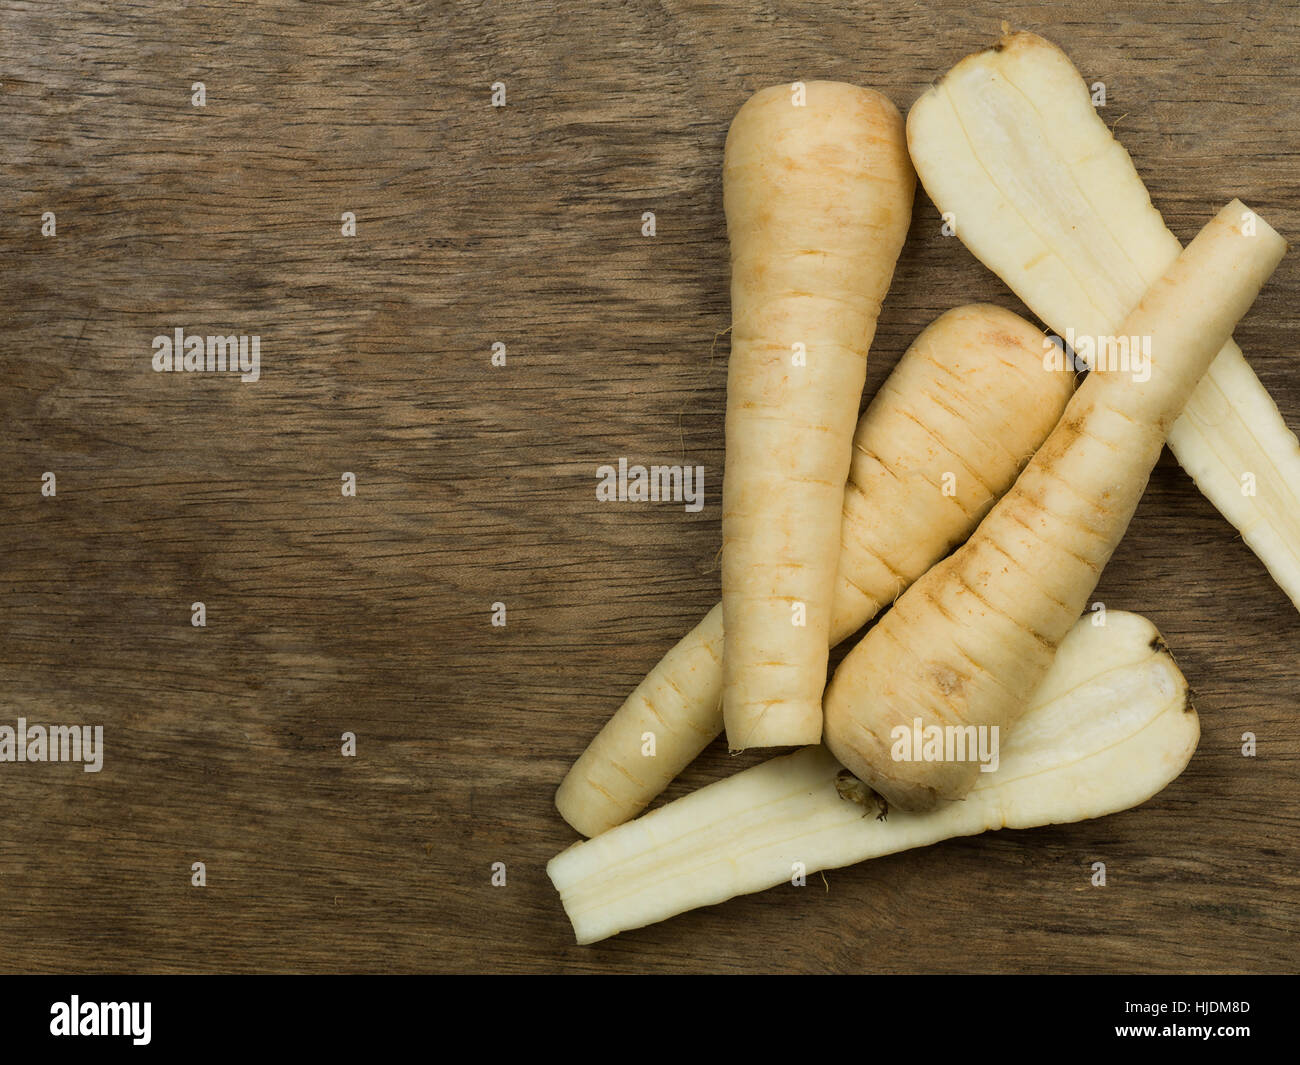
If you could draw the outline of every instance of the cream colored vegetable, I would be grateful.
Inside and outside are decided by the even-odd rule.
[[[1196,746],[1200,730],[1184,680],[1151,623],[1136,615],[1111,610],[1101,628],[1084,619],[1070,633],[1013,737],[1001,747],[999,769],[981,777],[966,799],[918,815],[892,810],[880,821],[872,796],[858,806],[851,778],[821,746],[778,758],[707,787],[592,840],[576,844],[549,862],[548,869],[580,943],[588,943],[742,894],[791,883],[796,872],[813,873],[981,831],[1080,821],[1127,809],[1153,797],[1182,771]]]
[[[1019,316],[987,304],[949,310],[924,330],[906,352],[860,419],[854,440],[849,481],[842,500],[841,544],[830,638],[834,644],[852,634],[894,600],[902,590],[969,535],[999,495],[1006,490],[1057,421],[1073,389],[1074,376],[1041,370],[1042,333]],[[555,799],[564,819],[584,835],[596,835],[639,814],[721,731],[723,624],[720,604],[664,656],[618,710],[567,774]]]
[[[1158,214],[1131,160],[1092,104],[1088,87],[1063,52],[1041,37],[1015,32],[991,49],[965,58],[913,106],[908,119],[909,148],[921,181],[940,210],[952,214],[960,240],[1062,337],[1069,328],[1086,337],[1118,333],[1122,319],[1176,258],[1180,245]],[[1201,490],[1237,529],[1293,602],[1300,608],[1300,445],[1235,343],[1228,340],[1169,433],[1169,446]]]
[[[723,179],[724,204],[731,247],[732,334],[728,378],[723,506],[722,604],[725,617],[723,703],[729,746],[733,749],[818,742],[843,498],[868,351],[881,305],[909,224],[915,178],[906,151],[902,121],[893,105],[879,93],[843,83],[811,82],[760,90],[741,107],[726,138]]]
[[[1287,245],[1267,224],[1234,199],[1207,225],[1125,320],[1120,335],[1150,339],[1149,379],[1134,380],[1133,372],[1094,370],[1077,390],[1061,420],[1008,493],[1002,497],[963,546],[920,578],[842,662],[826,692],[826,745],[844,765],[898,808],[920,810],[964,796],[979,776],[979,763],[966,751],[923,757],[899,743],[915,730],[999,729],[1005,738],[1046,673],[1057,647],[1084,609],[1101,572],[1128,525],[1169,430],[1194,387],[1282,257]]]

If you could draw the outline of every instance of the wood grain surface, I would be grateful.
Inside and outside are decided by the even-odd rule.
[[[105,766],[0,763],[0,967],[6,971],[905,972],[1294,971],[1300,937],[1299,616],[1250,552],[1166,454],[1096,598],[1149,616],[1162,630],[1196,692],[1203,740],[1185,774],[1143,807],[1091,823],[947,842],[693,913],[589,948],[576,947],[544,863],[575,838],[551,805],[564,771],[644,672],[717,598],[729,281],[719,173],[727,123],[752,90],[791,79],[842,79],[882,89],[903,109],[960,57],[992,42],[1002,19],[1054,39],[1109,96],[1102,113],[1131,153],[1172,230],[1184,241],[1236,194],[1293,240],[1300,236],[1300,109],[1292,3],[594,3],[4,2],[0,6],[4,298],[0,304],[0,460],[7,482],[0,514],[0,721],[103,724]],[[941,227],[922,194],[871,355],[868,396],[923,325],[947,308],[977,299],[1025,309]],[[1293,427],[1300,426],[1295,359],[1300,260],[1290,255],[1236,336]],[[619,460],[703,464],[706,506],[597,504],[596,466]],[[261,379],[152,371],[152,337],[175,330],[261,336]],[[671,789],[671,798],[762,759],[713,747]],[[1106,862],[1108,886],[1090,886],[1092,862]],[[506,107],[491,106],[492,83],[506,84]]]

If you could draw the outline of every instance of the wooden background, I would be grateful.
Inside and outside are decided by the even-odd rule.
[[[958,58],[994,40],[1001,18],[1054,39],[1109,93],[1104,115],[1130,150],[1171,228],[1185,240],[1236,194],[1297,240],[1300,135],[1293,4],[1132,4],[620,3],[6,2],[0,3],[1,254],[0,461],[7,482],[0,514],[0,722],[103,723],[105,768],[0,763],[0,967],[7,971],[1142,972],[1295,970],[1300,927],[1296,702],[1300,617],[1239,539],[1166,455],[1098,594],[1111,607],[1141,610],[1161,627],[1198,695],[1202,745],[1183,777],[1142,808],[1090,823],[949,842],[736,901],[578,949],[543,865],[575,837],[551,806],[565,768],[648,668],[716,600],[726,351],[728,276],[719,169],[727,122],[753,89],[798,78],[844,79],[883,89],[904,109]],[[940,228],[922,194],[873,348],[868,394],[927,321],[963,301],[1019,302]],[[1300,426],[1295,360],[1300,258],[1291,255],[1236,335],[1293,426]],[[262,381],[151,371],[151,338],[174,329],[262,336]],[[705,465],[707,506],[596,504],[595,467],[619,459]],[[672,789],[675,796],[755,761],[713,748]],[[1107,862],[1108,887],[1090,887],[1091,862]],[[507,83],[507,107],[489,106],[494,81]],[[207,604],[207,628],[189,624],[193,601]],[[57,237],[40,236],[43,211],[57,213]],[[341,496],[342,472],[357,473],[357,498]],[[358,734],[358,757],[339,754],[346,730]],[[57,473],[57,497],[40,496],[43,472]],[[644,210],[657,213],[657,237],[640,235]],[[491,863],[506,862],[507,886],[490,885]],[[1240,755],[1244,731],[1258,736],[1258,757]],[[489,625],[495,601],[507,603],[507,627]],[[358,215],[356,237],[340,235],[342,212]],[[207,887],[190,886],[194,861],[206,862]],[[206,83],[206,108],[190,105],[193,82]],[[507,345],[507,366],[489,365],[495,341]]]

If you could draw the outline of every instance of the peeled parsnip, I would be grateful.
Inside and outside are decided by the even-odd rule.
[[[1073,389],[1073,375],[1042,371],[1042,333],[1019,316],[989,304],[951,309],[929,325],[910,346],[858,422],[848,483],[842,499],[843,519],[830,640],[838,644],[885,608],[914,580],[966,538],[1016,476],[1058,420]],[[583,835],[595,836],[639,814],[722,730],[723,611],[720,604],[664,656],[612,717],[565,777],[555,801],[565,819]]]
[[[843,494],[849,469],[852,435],[864,382],[867,353],[910,219],[915,179],[905,148],[902,120],[892,103],[877,92],[842,83],[811,82],[763,89],[741,106],[727,135],[723,174],[724,207],[731,246],[732,336],[728,373],[723,501],[722,605],[725,619],[723,705],[729,746],[733,749],[815,743],[819,741]]]
[[[951,215],[959,239],[1059,335],[1103,336],[1118,332],[1122,319],[1179,254],[1180,244],[1163,222],[1131,160],[1092,105],[1088,87],[1063,51],[1039,36],[1022,32],[1007,35],[993,48],[965,58],[913,105],[907,121],[909,146],[919,178],[940,210]],[[1169,447],[1200,489],[1236,528],[1294,604],[1300,608],[1300,445],[1235,342],[1227,341],[1169,433]],[[1242,491],[1249,474],[1255,491]]]
[[[1287,245],[1270,226],[1234,199],[1205,227],[1125,320],[1120,335],[1150,340],[1149,378],[1135,381],[1128,372],[1094,370],[1075,393],[1061,420],[1008,493],[1002,497],[964,545],[914,583],[840,665],[826,693],[826,745],[845,766],[899,809],[925,810],[940,801],[961,799],[976,782],[980,766],[969,754],[917,752],[907,737],[932,730],[1000,730],[1004,739],[1049,668],[1056,649],[1084,608],[1105,564],[1128,526],[1169,430],[1195,386],[1282,257]]]
[[[1081,620],[1067,638],[1013,737],[1001,747],[999,769],[982,776],[966,798],[918,815],[890,809],[881,820],[878,805],[821,746],[778,758],[707,787],[592,840],[576,844],[549,862],[548,871],[581,943],[590,943],[742,894],[790,883],[797,870],[807,874],[987,830],[1067,823],[1106,815],[1143,803],[1179,775],[1195,749],[1200,731],[1186,683],[1152,624],[1137,615],[1110,610],[1102,627]]]

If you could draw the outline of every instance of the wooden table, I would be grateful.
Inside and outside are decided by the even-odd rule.
[[[0,764],[0,967],[8,971],[1147,972],[1295,970],[1298,934],[1297,613],[1247,548],[1166,455],[1096,598],[1145,613],[1162,629],[1198,695],[1202,745],[1182,777],[1144,807],[1095,822],[951,842],[738,900],[589,948],[576,948],[544,863],[575,838],[551,805],[564,770],[647,669],[716,600],[729,283],[719,173],[727,122],[753,89],[802,77],[849,80],[883,89],[904,109],[959,57],[993,41],[1002,18],[1055,39],[1108,94],[1104,114],[1131,152],[1172,230],[1186,240],[1233,194],[1300,237],[1300,93],[1294,73],[1295,4],[706,3],[326,4],[109,1],[3,5],[0,23],[4,271],[0,459],[8,484],[0,514],[0,722],[102,723],[106,753],[101,773],[66,764]],[[927,321],[959,302],[1019,302],[940,228],[936,210],[922,195],[872,352],[868,395]],[[1300,425],[1295,343],[1300,267],[1293,253],[1236,335],[1293,426]],[[595,467],[619,460],[703,464],[706,506],[597,504]],[[175,330],[260,336],[261,377],[154,372],[152,339]],[[673,797],[759,760],[713,748],[675,784]],[[1107,863],[1107,887],[1090,886],[1092,862]]]

